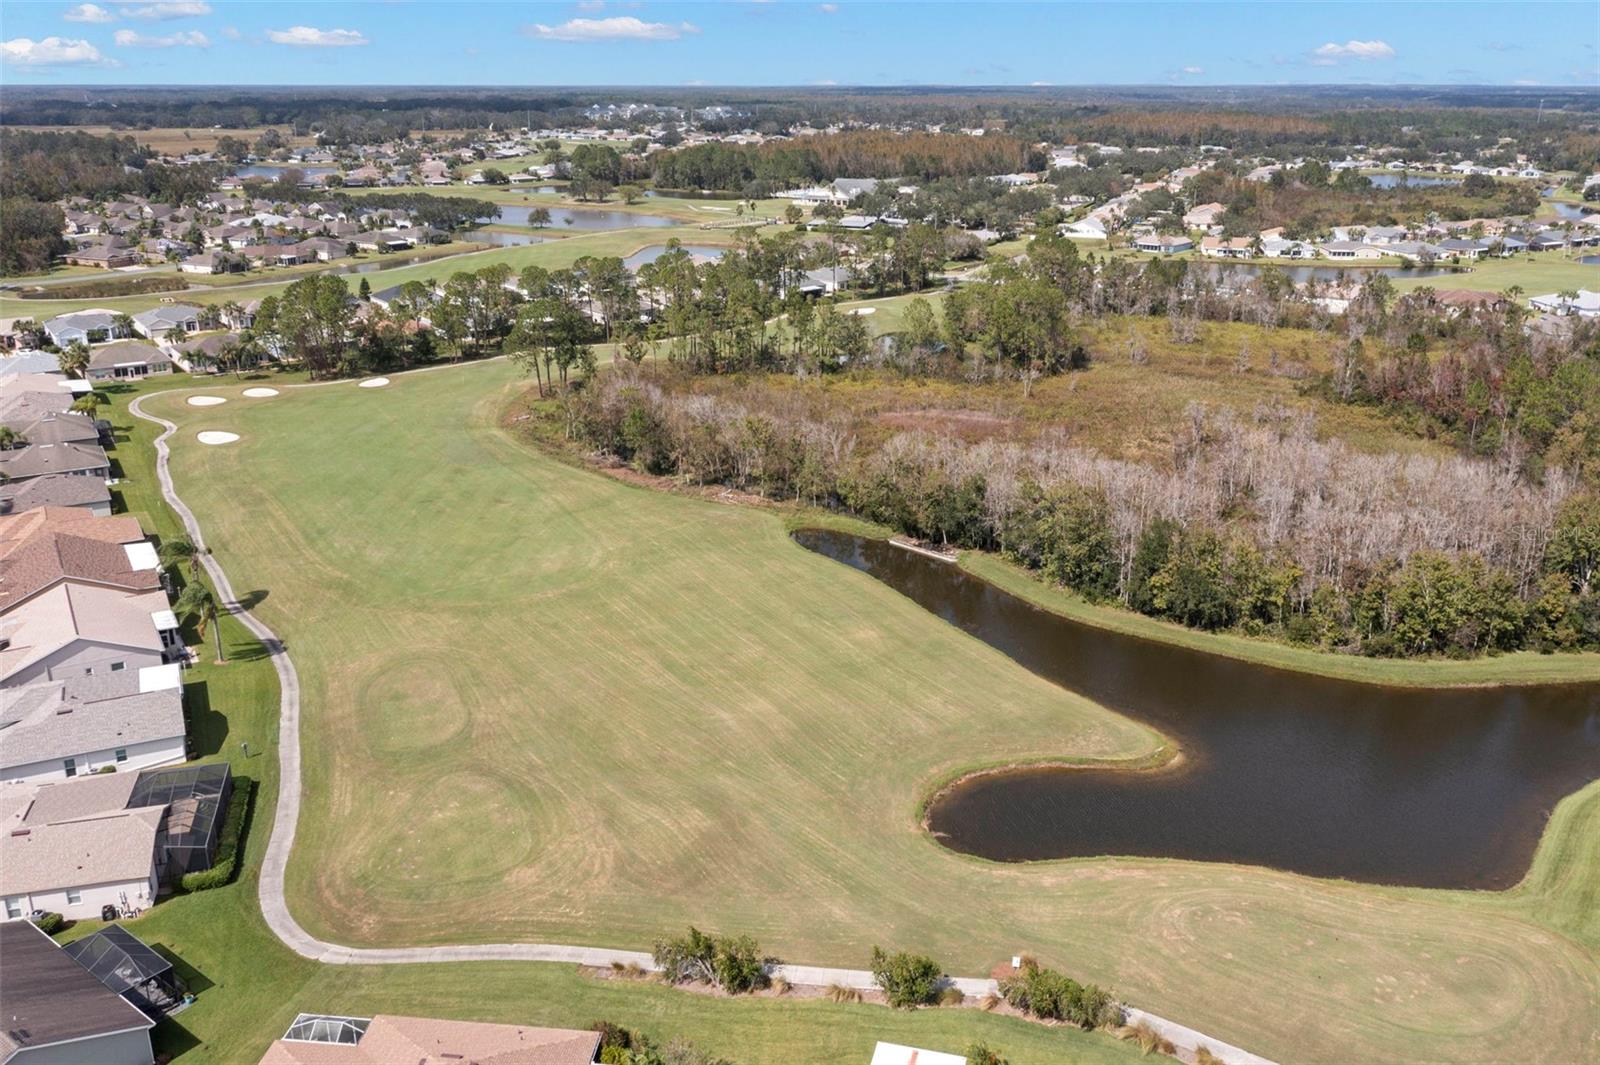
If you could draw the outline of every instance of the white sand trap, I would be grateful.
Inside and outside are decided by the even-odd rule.
[[[360,381],[358,387],[364,388],[379,388],[387,386],[390,382],[388,378],[384,377],[380,377]]]
[[[869,316],[876,313],[877,308],[870,307],[854,308],[847,313],[858,316]]]
[[[280,392],[276,389],[265,387],[252,387],[244,390],[242,395],[249,398],[266,398],[277,396]]]
[[[207,430],[199,432],[196,437],[201,443],[209,445],[219,445],[233,443],[240,439],[239,435],[231,432]]]
[[[228,401],[223,397],[202,395],[189,397],[186,402],[190,405],[200,407],[207,407],[220,405]]]

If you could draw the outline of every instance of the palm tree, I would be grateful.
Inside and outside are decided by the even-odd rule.
[[[175,567],[187,560],[192,584],[198,582],[200,567],[201,552],[189,538],[180,536],[164,540],[159,549],[158,554],[163,565]]]
[[[72,411],[92,416],[105,402],[104,398],[98,391],[90,391],[76,399],[71,406]]]
[[[185,616],[194,618],[199,636],[204,639],[208,625],[212,628],[216,646],[218,663],[226,662],[218,623],[218,604],[210,591],[200,581],[193,581],[186,585],[175,604],[175,611]]]
[[[81,377],[85,375],[90,359],[89,347],[80,340],[75,340],[57,355],[58,364],[62,372],[68,376]]]
[[[27,439],[10,426],[0,425],[0,450],[8,450],[22,447],[27,445]]]

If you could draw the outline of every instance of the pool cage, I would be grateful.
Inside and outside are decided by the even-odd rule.
[[[157,1021],[182,1004],[186,989],[169,961],[118,924],[113,923],[89,936],[64,946],[64,951],[105,986]]]
[[[159,831],[157,845],[161,858],[161,876],[164,881],[172,882],[186,873],[207,869],[214,863],[220,835],[232,792],[231,768],[225,763],[145,770],[140,773],[127,804],[128,809],[155,806],[166,806]]]
[[[302,1013],[298,1015],[285,1034],[282,1039],[296,1041],[353,1045],[359,1044],[371,1023],[371,1019]]]

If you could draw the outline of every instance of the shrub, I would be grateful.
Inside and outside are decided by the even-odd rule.
[[[836,983],[828,986],[825,993],[828,999],[837,1003],[859,1003],[862,999],[862,993],[857,989]]]
[[[871,968],[875,981],[884,992],[891,1007],[908,1009],[934,1002],[940,990],[945,974],[939,965],[930,958],[905,952],[890,954],[875,946],[873,950]]]
[[[755,941],[750,937],[724,937],[703,933],[691,926],[686,936],[657,942],[652,955],[668,982],[676,983],[691,980],[705,980],[732,994],[741,994],[767,985],[767,965],[776,963],[776,959],[763,958]]]
[[[1041,966],[1031,958],[1025,958],[1017,974],[1000,981],[1000,991],[1008,1003],[1025,1013],[1041,1018],[1067,1021],[1085,1028],[1120,1023],[1123,1011],[1109,993],[1093,985],[1082,985],[1061,973]]]
[[[236,777],[233,781],[233,791],[225,817],[215,861],[208,869],[184,874],[180,881],[183,891],[198,892],[223,886],[230,882],[237,869],[242,831],[247,818],[254,782],[250,778]]]
[[[47,935],[54,935],[62,929],[65,923],[62,913],[46,912],[33,921],[37,927]]]
[[[965,994],[958,988],[952,985],[943,988],[938,997],[939,1005],[944,1006],[961,1006],[965,1000]]]
[[[1203,1045],[1196,1048],[1195,1059],[1195,1065],[1223,1065],[1222,1059],[1218,1057],[1207,1047]]]
[[[1009,1065],[1008,1061],[1002,1055],[999,1051],[991,1048],[985,1043],[980,1041],[970,1044],[965,1053],[967,1065]]]

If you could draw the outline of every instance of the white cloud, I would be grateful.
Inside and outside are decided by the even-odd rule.
[[[574,18],[558,26],[535,24],[524,28],[525,34],[539,39],[574,42],[613,40],[674,40],[686,34],[700,33],[699,28],[688,22],[677,24],[645,22],[633,16],[618,16],[601,19]]]
[[[111,11],[92,3],[82,3],[68,10],[63,16],[66,21],[85,23],[105,23],[115,21],[116,17]]]
[[[303,47],[336,47],[359,46],[369,44],[368,39],[358,31],[343,29],[324,30],[306,26],[294,26],[286,30],[267,30],[267,38],[275,44]]]
[[[1053,83],[1049,81],[1039,80],[1029,82],[1030,87],[1049,87],[1053,85]]]
[[[576,6],[578,10],[588,12],[594,12],[603,10],[606,5],[606,0],[578,0]]]
[[[1381,40],[1361,41],[1352,39],[1342,44],[1331,42],[1325,43],[1314,50],[1311,55],[1312,65],[1327,66],[1335,65],[1344,59],[1354,59],[1364,61],[1393,59],[1396,54],[1395,49],[1387,43]]]
[[[114,36],[115,43],[120,47],[161,48],[180,47],[209,47],[211,42],[204,34],[198,31],[180,31],[168,36],[145,36],[131,30],[125,29],[116,32]]]
[[[833,79],[822,79],[811,82],[811,84],[818,87],[829,87],[836,86],[840,83]]]
[[[204,0],[177,0],[177,2],[160,2],[147,4],[136,7],[124,7],[120,10],[124,16],[132,18],[161,20],[208,15],[212,13],[212,6]]]
[[[7,64],[20,67],[46,68],[60,66],[118,66],[117,62],[102,55],[96,47],[85,40],[50,36],[37,41],[22,36],[0,43],[0,58]]]
[[[221,31],[223,37],[229,40],[234,41],[240,40],[243,36],[241,32],[237,27],[231,26],[226,26]]]
[[[1186,75],[1203,75],[1204,69],[1199,66],[1191,65],[1183,67],[1181,72]]]
[[[822,3],[818,5],[818,10],[823,13],[836,13],[839,9],[838,3]]]

